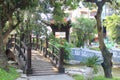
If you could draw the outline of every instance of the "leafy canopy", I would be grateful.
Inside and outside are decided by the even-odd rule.
[[[108,35],[109,35],[112,40],[118,43],[120,42],[120,21],[119,23],[120,19],[120,16],[118,15],[113,14],[112,16],[107,17],[105,21],[104,22],[104,26],[106,26],[109,33]]]
[[[85,18],[83,17],[79,17],[81,18],[77,18],[75,23],[73,23],[73,28],[75,32],[77,35],[78,40],[78,44],[79,46],[77,47],[84,45],[83,41],[84,42],[87,40],[91,40],[92,37],[90,36],[93,36],[93,32],[94,34],[96,29],[95,28],[96,23],[94,19]]]

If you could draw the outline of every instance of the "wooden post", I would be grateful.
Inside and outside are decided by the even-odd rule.
[[[47,49],[48,47],[48,38],[46,36],[46,50],[45,57],[47,57],[48,53]]]
[[[13,34],[11,34],[11,40],[13,38]]]
[[[14,40],[15,42],[14,47],[14,51],[15,49],[15,44],[17,43],[16,40],[17,34],[15,34],[15,40]]]
[[[40,45],[40,49],[42,52],[42,45],[43,43],[41,38],[40,41],[41,42]]]
[[[69,29],[70,31],[70,27],[67,31],[66,29],[66,39],[69,43],[69,31],[70,33]]]
[[[16,40],[17,34],[15,34],[15,42],[16,44]]]
[[[35,42],[35,38],[33,36],[33,45]]]
[[[37,47],[36,45],[36,51],[38,48],[38,44],[39,46],[38,42],[39,44],[38,35],[37,33],[36,38],[37,41],[36,42]]]
[[[13,44],[14,40],[14,36],[15,35],[11,34],[11,46],[14,47],[14,42]]]
[[[59,73],[64,73],[65,71],[64,67],[63,66],[64,62],[63,64],[64,58],[64,48],[62,47],[61,46],[60,50],[59,63],[59,68],[58,66]]]
[[[28,46],[27,53],[27,67],[26,74],[32,74],[31,61],[31,35],[29,35],[30,39],[29,41],[30,41]]]

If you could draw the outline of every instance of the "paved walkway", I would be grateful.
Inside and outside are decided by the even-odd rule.
[[[29,75],[28,80],[74,80],[74,79],[66,74],[60,74],[58,75],[53,75],[41,76],[30,76]]]
[[[18,68],[17,72],[20,73],[20,77],[15,80],[74,80],[72,77],[67,74],[61,74],[51,75],[37,76],[26,76],[26,74],[23,74],[23,71],[19,69]]]
[[[26,76],[26,74],[23,74],[23,71],[19,69],[16,71],[19,72],[21,75],[22,76],[15,80],[74,80],[72,77],[66,74],[55,74],[57,73],[53,74],[51,74],[55,72],[51,72],[51,70],[46,68],[49,68],[46,66],[53,66],[49,64],[48,65],[49,61],[48,62],[45,58],[41,57],[38,51],[32,51],[32,62],[33,60],[32,65],[33,71],[37,70],[36,71],[36,72],[33,73],[36,75],[32,75]],[[41,70],[45,71],[45,73],[41,72]],[[46,62],[48,64],[43,64]],[[37,63],[33,62],[36,61],[37,61]],[[40,75],[43,74],[45,75]],[[40,63],[41,61],[41,65]],[[47,75],[48,74],[50,75]]]
[[[30,75],[33,76],[40,76],[44,75],[42,76],[47,75],[53,75],[58,74],[58,70],[51,64],[50,60],[44,57],[43,54],[42,55],[39,51],[33,50],[32,51],[32,68],[33,74]]]

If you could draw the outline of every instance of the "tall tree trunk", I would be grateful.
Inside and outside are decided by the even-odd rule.
[[[2,23],[0,19],[0,68],[2,68],[6,70],[8,70],[8,67],[7,58],[5,54],[4,47],[3,39],[2,28]]]
[[[97,22],[98,38],[99,38],[99,47],[102,53],[103,59],[103,63],[101,64],[103,68],[104,72],[106,78],[112,78],[112,72],[111,74],[112,70],[112,60],[111,62],[112,58],[112,53],[109,52],[104,43],[104,39],[103,41],[104,37],[103,39],[103,33],[102,28],[101,19],[102,7],[99,7],[97,11],[97,13],[95,17]]]

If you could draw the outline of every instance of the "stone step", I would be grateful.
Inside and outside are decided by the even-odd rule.
[[[37,64],[32,64],[32,68],[53,68],[53,65],[51,64],[46,64],[42,63],[44,64],[41,64],[37,63],[39,64],[35,63]]]
[[[53,70],[53,68],[31,68],[36,71],[37,70],[43,70],[41,71],[48,70]]]
[[[52,66],[52,64],[44,64],[46,63],[41,64],[37,63],[39,64],[35,63],[37,64],[32,64],[32,66]]]
[[[60,73],[51,72],[49,73],[37,73],[29,74],[29,76],[39,76],[52,75],[56,75]]]
[[[50,70],[48,71],[33,71],[33,73],[58,73],[52,70]]]
[[[35,69],[37,68],[33,69],[33,75],[48,75],[53,74],[57,74],[57,70],[56,69],[54,70],[51,68],[44,69],[46,68],[42,69],[43,68],[39,69]]]
[[[33,55],[32,58],[32,66],[33,74],[30,74],[30,76],[36,76],[49,75],[58,74],[57,71],[57,69],[53,67],[53,66],[49,60],[38,54],[31,54]]]

